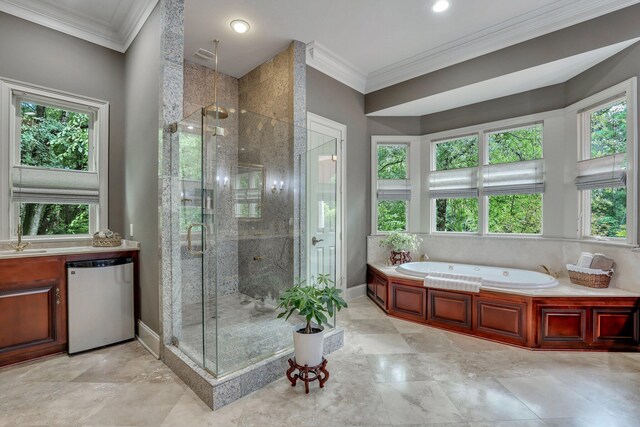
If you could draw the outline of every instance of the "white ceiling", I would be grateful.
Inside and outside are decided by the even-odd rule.
[[[309,64],[363,92],[370,92],[428,72],[598,16],[638,2],[638,0],[450,0],[452,6],[443,14],[434,14],[430,8],[435,0],[404,0],[400,1],[378,0],[185,0],[185,59],[198,62],[192,55],[199,48],[212,49],[212,39],[220,39],[219,71],[239,78],[284,48],[293,39],[308,43],[315,42],[317,58],[308,58]],[[251,23],[251,31],[245,34],[236,34],[229,27],[230,21],[239,18]]]
[[[123,53],[129,46],[159,0],[0,0],[0,11],[8,13],[59,31]]]
[[[370,116],[421,116],[489,100],[503,97],[565,82],[575,76],[637,42],[640,38],[630,40],[547,63],[516,72],[437,94],[368,114]]]

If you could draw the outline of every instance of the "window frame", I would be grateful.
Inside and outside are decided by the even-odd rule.
[[[544,221],[542,221],[540,233],[495,233],[489,232],[489,196],[485,194],[483,182],[485,166],[489,166],[489,135],[509,130],[518,130],[540,125],[542,129],[542,159],[544,159],[544,147],[545,119],[551,112],[504,120],[497,122],[487,123],[424,136],[428,149],[428,166],[425,175],[428,184],[431,172],[436,172],[436,148],[437,144],[449,142],[453,140],[475,136],[478,142],[478,211],[478,232],[437,231],[436,200],[429,197],[429,233],[437,235],[458,236],[521,237],[542,237],[544,233]],[[544,217],[544,193],[542,193],[542,217]]]
[[[591,235],[591,191],[579,191],[578,202],[578,238],[587,241],[608,241],[614,243],[624,243],[635,246],[638,242],[637,229],[638,208],[637,204],[636,173],[638,163],[637,136],[636,130],[637,126],[637,79],[634,77],[576,103],[567,108],[574,113],[577,129],[577,160],[579,161],[591,159],[591,130],[590,121],[592,113],[606,107],[625,100],[627,108],[627,136],[626,140],[627,174],[626,187],[627,191],[626,208],[626,226],[627,234],[626,238],[595,236]]]
[[[36,242],[76,241],[90,239],[93,233],[108,226],[108,197],[109,103],[107,102],[0,77],[0,160],[0,212],[0,241],[11,241],[17,238],[17,224],[19,213],[18,202],[12,200],[12,185],[11,172],[14,166],[20,166],[20,105],[23,100],[37,102],[48,106],[91,115],[89,130],[88,164],[87,172],[98,174],[98,205],[89,205],[90,214],[89,233],[80,235],[55,235],[25,236],[23,240]],[[36,168],[40,169],[51,169],[53,174],[60,169],[50,168]],[[55,199],[50,202],[55,204]]]
[[[407,211],[406,216],[407,220],[405,232],[419,232],[420,228],[420,196],[421,192],[420,177],[420,148],[421,136],[385,136],[373,135],[371,138],[371,209],[371,235],[387,235],[389,231],[382,231],[378,230],[378,199],[377,195],[378,183],[377,163],[378,157],[378,146],[383,145],[407,145],[407,179],[410,182],[411,198],[406,204]]]

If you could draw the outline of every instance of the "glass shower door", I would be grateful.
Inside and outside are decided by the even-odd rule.
[[[204,336],[203,291],[203,257],[206,247],[203,231],[205,230],[203,212],[205,198],[203,190],[203,131],[202,114],[200,110],[178,123],[172,135],[172,172],[177,178],[172,186],[172,201],[173,211],[178,213],[179,220],[163,226],[171,228],[173,269],[173,287],[171,304],[173,313],[173,344],[178,346],[184,353],[200,366],[204,366]]]

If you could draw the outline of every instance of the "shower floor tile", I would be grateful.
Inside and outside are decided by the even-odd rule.
[[[274,306],[239,293],[219,297],[217,309],[215,300],[208,301],[204,310],[204,322],[200,303],[183,306],[183,322],[182,335],[179,339],[179,347],[197,362],[202,364],[203,342],[203,325],[204,327],[204,343],[205,367],[219,375],[245,367],[292,346],[292,334],[293,326],[301,321],[292,317],[288,323],[277,318],[277,313]]]

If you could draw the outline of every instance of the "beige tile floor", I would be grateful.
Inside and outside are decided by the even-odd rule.
[[[437,425],[474,427],[615,426],[640,426],[640,354],[616,353],[531,352],[388,318],[367,299],[361,298],[340,314],[340,322],[345,329],[345,347],[329,357],[330,380],[322,391],[314,384],[309,395],[305,395],[302,387],[292,388],[284,378],[216,412],[212,412],[167,368],[148,354],[139,344],[132,342],[72,357],[61,356],[0,371],[0,426],[62,425],[67,426],[332,426]]]

